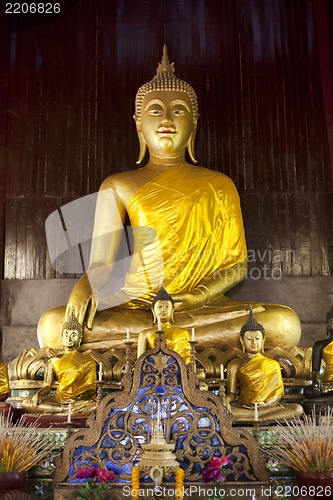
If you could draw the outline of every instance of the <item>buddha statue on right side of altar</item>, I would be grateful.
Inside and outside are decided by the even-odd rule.
[[[78,350],[82,341],[83,331],[82,327],[72,311],[70,318],[63,326],[62,330],[63,350],[57,355],[48,360],[43,387],[39,390],[30,398],[23,400],[22,405],[23,409],[29,413],[61,415],[69,415],[69,405],[71,405],[71,414],[74,416],[88,416],[93,412],[96,406],[96,362],[90,357],[88,353],[83,353]],[[56,389],[54,395],[50,395],[55,381],[57,381]]]
[[[327,338],[318,341],[313,345],[312,356],[312,385],[305,387],[304,392],[305,397],[309,398],[328,397],[333,398],[333,305],[328,312],[326,318],[326,324]],[[322,378],[320,374],[322,363],[324,363],[324,374]]]
[[[89,268],[76,284],[66,305],[47,311],[40,319],[37,332],[40,348],[61,349],[62,343],[59,331],[73,310],[84,330],[82,349],[124,349],[125,329],[129,328],[134,339],[151,325],[151,305],[162,281],[175,303],[175,323],[181,328],[195,327],[198,349],[214,347],[224,350],[239,346],[239,331],[250,310],[250,302],[233,300],[225,294],[242,281],[247,275],[247,251],[239,196],[232,180],[222,173],[188,163],[186,155],[195,163],[194,143],[199,116],[197,97],[192,87],[186,82],[176,77],[174,67],[169,61],[165,46],[162,60],[153,79],[140,87],[135,100],[135,121],[140,145],[139,164],[143,161],[147,149],[150,156],[145,166],[132,170],[112,174],[104,180],[98,193]],[[257,316],[266,327],[266,344],[269,349],[276,346],[287,349],[297,346],[301,333],[300,320],[293,310],[286,306],[250,301]],[[117,288],[116,268],[117,254],[126,218],[130,221],[133,231],[134,247],[132,259],[121,290]]]
[[[240,333],[240,340],[243,348],[244,356],[231,360],[228,366],[226,397],[226,403],[236,422],[246,422],[290,419],[303,415],[303,409],[301,405],[294,403],[280,404],[284,394],[284,386],[279,362],[264,355],[265,332],[264,327],[255,320],[252,309],[251,308],[248,320],[242,327]]]

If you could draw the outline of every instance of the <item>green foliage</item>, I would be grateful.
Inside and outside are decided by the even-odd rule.
[[[75,491],[74,495],[77,500],[100,500],[110,498],[108,492],[111,488],[111,484],[107,482],[102,483],[98,483],[94,481],[87,481],[87,482],[76,491]]]

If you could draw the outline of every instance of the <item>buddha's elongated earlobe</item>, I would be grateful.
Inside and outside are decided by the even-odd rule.
[[[197,163],[197,161],[195,157],[194,149],[194,145],[197,127],[197,122],[195,122],[193,126],[193,130],[190,136],[189,140],[187,144],[187,150],[190,158],[193,163]]]
[[[151,308],[151,309],[153,316],[153,324],[155,324],[157,320],[157,316],[155,314],[154,308]]]
[[[140,148],[139,157],[136,163],[139,164],[141,163],[144,157],[146,152],[147,146],[146,142],[141,131],[140,122],[140,118],[136,115],[133,116],[133,117],[136,123],[137,134],[138,136]]]
[[[138,135],[140,147],[139,157],[136,163],[139,164],[141,163],[145,156],[146,151],[147,147],[146,142],[141,132],[138,132]]]
[[[245,353],[246,351],[245,350],[245,346],[243,340],[242,336],[241,338],[240,336],[240,341],[242,348],[242,352]]]

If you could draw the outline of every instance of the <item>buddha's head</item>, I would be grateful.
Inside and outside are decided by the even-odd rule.
[[[62,335],[63,345],[66,349],[77,348],[80,346],[83,338],[83,328],[77,319],[73,311],[72,311],[68,321],[63,324],[62,331]]]
[[[173,322],[174,306],[174,301],[172,297],[168,294],[166,290],[162,287],[158,292],[155,297],[152,303],[151,309],[153,314],[155,324],[159,317],[162,323]]]
[[[198,108],[197,97],[192,87],[186,82],[176,77],[173,65],[169,61],[166,46],[164,46],[162,61],[158,67],[154,78],[140,87],[137,93],[135,103],[135,118],[140,145],[139,163],[143,160],[147,146],[151,154],[161,158],[177,156],[187,150],[192,161],[196,163],[194,152],[194,143],[197,126],[198,115]]]
[[[264,352],[265,332],[264,327],[259,323],[255,319],[253,313],[252,307],[251,306],[248,320],[242,327],[240,333],[240,341],[244,352],[251,354],[255,354],[260,352]]]

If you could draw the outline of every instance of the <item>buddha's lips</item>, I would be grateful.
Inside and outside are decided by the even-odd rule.
[[[176,133],[176,130],[173,128],[169,128],[161,127],[157,129],[157,132],[160,133]]]

